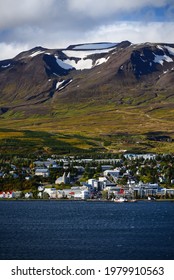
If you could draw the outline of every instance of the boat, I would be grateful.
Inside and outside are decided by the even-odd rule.
[[[128,199],[128,202],[137,202],[137,200],[135,199]]]
[[[130,202],[133,203],[138,201],[135,199],[128,199],[124,197],[119,197],[121,198],[116,198],[112,201],[119,203],[128,202]]]
[[[114,202],[121,203],[128,202],[128,200],[126,198],[122,197],[114,199]]]
[[[148,201],[154,201],[157,200],[153,197],[148,196]]]

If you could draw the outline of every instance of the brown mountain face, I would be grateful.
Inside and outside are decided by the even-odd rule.
[[[160,101],[159,93],[163,92],[163,100],[166,100],[165,105],[174,105],[171,101],[171,96],[174,95],[174,45],[170,44],[162,44],[148,43],[135,45],[125,41],[117,44],[111,43],[83,44],[70,46],[66,49],[46,49],[41,47],[37,47],[28,51],[21,53],[12,59],[0,61],[0,115],[5,114],[8,110],[21,111],[28,115],[36,113],[43,114],[59,108],[60,104],[66,103],[75,104],[79,102],[86,102],[92,100],[98,104],[98,102],[104,103],[108,101],[113,102],[119,106],[121,104],[138,105],[149,102],[155,107]]]

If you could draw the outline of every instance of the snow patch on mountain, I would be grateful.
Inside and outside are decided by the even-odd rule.
[[[56,91],[60,86],[61,85],[66,81],[64,79],[63,81],[57,82],[56,87]]]
[[[96,66],[100,65],[106,62],[107,62],[110,57],[105,58],[105,57],[98,59],[94,64],[92,59],[83,59],[83,58],[77,61],[73,59],[69,59],[63,60],[63,61],[57,58],[56,60],[59,66],[64,69],[68,70],[73,69],[80,70],[91,69]]]
[[[70,50],[63,50],[62,52],[67,56],[70,58],[80,58],[82,59],[94,54],[98,54],[107,53],[111,51],[115,50],[115,48],[111,48],[109,49],[93,50],[80,51]]]
[[[71,67],[76,69],[77,70],[91,69],[93,67],[93,63],[92,59],[81,59],[78,61],[77,62],[74,60],[73,60],[68,59],[64,61],[69,64],[70,66],[71,64]]]
[[[167,49],[169,53],[169,54],[174,56],[174,48],[167,46],[165,46],[165,49]]]
[[[68,63],[68,61],[67,60],[63,61],[56,56],[55,56],[57,64],[62,68],[66,70],[69,70],[75,68],[71,65],[73,64]]]
[[[95,66],[97,66],[107,62],[109,60],[110,56],[106,58],[105,57],[103,58],[98,59],[95,63]]]
[[[1,68],[6,68],[10,67],[11,64],[10,63],[7,65],[1,65]]]
[[[159,45],[157,45],[157,48],[163,51],[163,47]]]
[[[30,57],[34,57],[45,52],[46,51],[39,51],[41,50],[34,52],[30,55]]]
[[[87,50],[85,51],[65,50],[61,52],[65,55],[66,55],[67,59],[62,60],[57,56],[55,56],[57,64],[62,68],[66,70],[70,70],[74,69],[79,70],[91,69],[96,66],[100,65],[106,62],[107,62],[110,57],[103,57],[96,60],[96,61],[88,57],[91,55],[105,53],[103,54],[107,53],[113,49],[108,50],[104,49],[105,50]]]
[[[57,82],[56,86],[56,90],[60,91],[61,90],[68,86],[73,80],[74,79],[67,79],[69,80],[65,80],[58,82]]]
[[[167,74],[169,71],[169,69],[165,70],[167,71],[163,71],[163,74]]]
[[[164,61],[169,62],[173,62],[173,59],[170,57],[166,55],[158,55],[154,54],[155,57],[154,60],[155,63],[159,63],[159,64],[163,65]]]

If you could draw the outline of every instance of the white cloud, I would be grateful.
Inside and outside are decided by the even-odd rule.
[[[75,0],[1,0],[0,9],[0,59],[10,58],[15,56],[21,51],[29,49],[39,45],[47,48],[59,48],[66,47],[71,44],[90,42],[108,41],[117,42],[124,40],[128,40],[132,42],[156,41],[157,42],[172,42],[172,36],[174,28],[173,15],[174,9],[173,0],[126,0],[122,1],[112,0],[82,0],[84,1]],[[165,20],[170,20],[170,23],[154,22],[158,15],[154,9],[148,9],[147,7],[164,7]],[[142,22],[137,22],[141,17],[141,9],[146,7],[146,12],[142,15]],[[124,17],[127,21],[121,21]],[[135,21],[130,21],[135,17]],[[166,3],[169,6],[165,7]]]
[[[77,0],[68,0],[69,4],[69,9],[74,12],[81,12],[92,17],[98,17],[111,15],[115,13],[123,12],[127,12],[139,9],[147,6],[156,7],[161,7],[166,4],[171,3],[172,0],[123,0],[125,1],[105,0],[100,1],[94,0],[85,0],[81,1]]]
[[[5,28],[11,28],[24,24],[36,24],[36,23],[40,26],[45,26],[49,24],[54,24],[59,28],[67,25],[67,23],[70,23],[69,26],[76,24],[77,21],[80,21],[79,27],[86,23],[87,19],[91,18],[92,20],[97,21],[98,19],[107,18],[111,16],[115,16],[126,13],[135,11],[145,7],[162,7],[166,4],[173,4],[173,0],[126,0],[122,1],[112,0],[85,0],[81,1],[77,0],[13,0],[1,0],[0,9],[0,29]],[[170,5],[168,9],[169,9],[169,14],[172,13],[173,15],[173,10],[172,5]]]
[[[0,15],[0,27],[1,29],[5,27],[7,28],[16,26],[22,24],[43,21],[44,17],[48,17],[51,13],[50,13],[54,6],[55,0],[14,0],[1,0]]]
[[[29,43],[26,43],[26,38],[24,38],[23,42],[17,43],[0,43],[0,59],[12,58],[20,52],[27,50],[34,47],[38,45],[48,48],[62,48],[66,47],[71,44],[74,44],[88,42],[119,42],[126,40],[128,40],[134,43],[153,42],[157,42],[174,43],[171,34],[173,34],[174,26],[174,22],[167,23],[154,22],[150,22],[146,24],[143,22],[118,22],[111,25],[104,25],[94,29],[86,32],[82,32],[78,31],[75,34],[60,32],[57,35],[56,31],[45,36],[43,30],[31,29],[24,29],[18,30],[18,37],[25,35],[26,37],[30,37]],[[40,36],[39,41],[38,36]]]
[[[172,32],[173,34],[174,26],[174,22],[150,22],[145,24],[144,22],[117,22],[117,23],[110,25],[106,25],[100,26],[94,30],[90,31],[91,32],[86,33],[86,39],[94,42],[99,41],[110,41],[119,42],[124,40],[128,40],[132,42],[132,43],[153,42],[163,42],[174,43],[173,41],[173,37],[171,37]]]
[[[21,52],[26,50],[28,49],[28,45],[26,44],[10,43],[0,43],[0,60],[2,60],[12,58]]]

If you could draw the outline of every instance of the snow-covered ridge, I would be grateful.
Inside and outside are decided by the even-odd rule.
[[[90,69],[94,67],[102,64],[108,61],[109,57],[107,53],[114,51],[116,49],[117,43],[94,43],[90,44],[83,44],[71,47],[73,48],[71,49],[63,49],[59,51],[66,56],[62,58],[62,56],[61,55],[53,54],[55,52],[48,52],[45,50],[41,50],[43,49],[33,51],[29,56],[34,57],[41,54],[50,55],[54,55],[55,58],[57,63],[62,69],[69,70],[75,69],[78,70]],[[97,59],[97,57],[92,58],[89,56],[96,55],[101,55],[101,57],[103,53],[103,57]]]
[[[36,51],[31,54],[30,57],[34,57],[45,52],[46,51],[42,51],[38,50],[40,51]]]
[[[162,46],[161,45],[157,45],[157,48],[163,51],[164,53],[166,49],[170,55],[174,56],[174,48],[171,47],[166,45]]]

